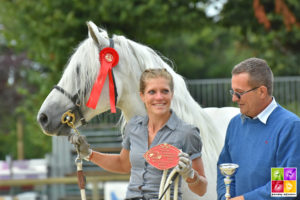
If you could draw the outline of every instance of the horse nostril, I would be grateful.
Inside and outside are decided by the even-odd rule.
[[[42,113],[41,113],[39,117],[39,121],[41,125],[43,125],[47,124],[48,120],[48,118],[46,114]]]

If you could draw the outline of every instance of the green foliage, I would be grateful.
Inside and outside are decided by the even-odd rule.
[[[265,10],[267,17],[272,27],[267,31],[261,23],[260,25],[254,15],[253,2],[251,1],[245,1],[239,0],[237,1],[228,1],[222,12],[222,19],[219,24],[226,27],[233,27],[238,28],[240,37],[239,42],[246,48],[251,49],[252,53],[252,56],[258,57],[266,59],[273,71],[274,75],[279,76],[296,75],[300,75],[300,68],[297,66],[300,61],[300,30],[299,25],[293,24],[291,31],[287,29],[284,23],[284,18],[282,14],[275,12],[275,1],[266,0],[260,1]],[[300,2],[293,0],[286,0],[286,4],[291,11],[296,16],[296,20],[300,21]]]

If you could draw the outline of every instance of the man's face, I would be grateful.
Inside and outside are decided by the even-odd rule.
[[[234,94],[232,97],[232,101],[237,103],[238,104],[240,108],[240,112],[245,115],[250,117],[254,117],[258,115],[260,110],[258,109],[260,108],[259,103],[260,103],[259,98],[257,91],[254,87],[249,85],[249,74],[247,73],[242,73],[234,75],[233,74],[231,82],[232,90],[237,93],[242,93],[247,91],[250,91],[239,96],[241,97],[239,98],[238,99],[238,95]],[[250,92],[251,89],[255,89],[251,91]]]

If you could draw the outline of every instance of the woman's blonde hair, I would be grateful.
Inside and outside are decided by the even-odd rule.
[[[144,93],[146,86],[146,81],[150,79],[157,78],[164,78],[169,81],[169,86],[172,93],[173,93],[174,89],[174,85],[172,76],[171,75],[166,69],[162,68],[155,68],[151,69],[146,69],[142,74],[140,80],[140,92],[143,93]]]

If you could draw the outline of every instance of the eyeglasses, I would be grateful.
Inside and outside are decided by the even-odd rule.
[[[232,96],[235,95],[236,95],[237,98],[240,99],[242,95],[246,94],[247,93],[255,90],[259,88],[260,87],[256,87],[251,89],[250,90],[239,93],[240,92],[236,92],[232,90],[229,91]]]

